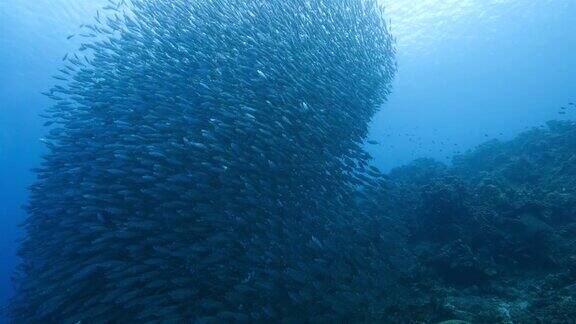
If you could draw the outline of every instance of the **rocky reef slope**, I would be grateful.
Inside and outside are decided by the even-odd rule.
[[[388,218],[390,230],[383,235],[389,243],[390,266],[397,277],[399,293],[391,297],[388,313],[392,322],[438,322],[455,319],[476,323],[568,323],[576,319],[576,124],[568,121],[548,123],[547,127],[529,131],[508,142],[490,141],[465,154],[455,157],[451,166],[427,159],[421,159],[392,171],[388,176],[388,188],[382,195],[378,212]]]

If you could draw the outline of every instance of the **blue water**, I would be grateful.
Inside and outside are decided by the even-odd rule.
[[[445,160],[457,151],[464,151],[488,139],[497,138],[509,139],[521,131],[559,117],[557,109],[576,99],[576,68],[574,56],[576,52],[576,2],[568,0],[552,1],[397,1],[389,0],[395,6],[390,9],[392,28],[398,39],[398,58],[399,70],[389,102],[376,117],[372,126],[372,138],[382,142],[381,146],[369,147],[378,165],[386,169],[405,163],[417,157],[427,156]]]
[[[73,1],[36,1],[29,3],[17,0],[1,0],[0,5],[0,137],[0,240],[0,305],[4,305],[12,293],[11,280],[12,273],[17,263],[16,253],[17,241],[21,234],[18,225],[25,219],[25,214],[21,207],[27,201],[27,187],[34,181],[34,176],[29,170],[39,164],[44,148],[39,140],[44,133],[41,119],[38,115],[51,104],[48,98],[39,93],[51,87],[54,80],[50,77],[60,65],[62,56],[76,45],[66,41],[66,36],[92,15],[99,6],[96,2],[77,4]]]
[[[457,152],[467,150],[488,139],[509,138],[528,128],[540,125],[549,119],[574,118],[574,113],[560,116],[557,112],[561,106],[576,100],[576,0],[535,1],[515,0],[503,1],[469,0],[465,1],[385,0],[393,32],[397,39],[399,70],[395,80],[393,93],[372,122],[370,138],[381,144],[368,146],[376,165],[385,171],[420,157],[427,156],[446,161]],[[27,188],[34,179],[29,170],[40,163],[43,148],[39,140],[45,132],[39,115],[51,102],[40,93],[54,84],[51,76],[61,64],[62,56],[77,46],[74,42],[66,40],[66,36],[75,32],[80,24],[91,20],[96,10],[104,1],[41,0],[36,1],[0,0],[0,305],[4,304],[12,293],[10,278],[17,261],[15,253],[20,232],[17,225],[23,221],[25,215],[21,208],[27,198]]]

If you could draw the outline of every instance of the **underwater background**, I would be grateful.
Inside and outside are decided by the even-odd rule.
[[[386,173],[420,158],[430,158],[449,164],[454,156],[472,150],[478,145],[491,140],[510,141],[526,130],[540,127],[550,120],[564,120],[569,122],[542,134],[522,135],[538,137],[534,141],[547,143],[536,150],[544,151],[557,145],[570,153],[574,147],[574,125],[569,123],[576,117],[576,107],[569,103],[576,103],[576,2],[569,0],[541,1],[513,0],[487,1],[473,0],[453,1],[431,0],[382,0],[390,33],[396,38],[396,57],[398,69],[392,82],[391,93],[371,122],[366,149],[373,157],[371,164]],[[52,76],[63,65],[62,56],[79,48],[78,38],[67,39],[68,35],[77,34],[81,24],[93,22],[96,11],[106,5],[107,1],[40,0],[36,1],[0,0],[0,305],[5,305],[14,292],[11,278],[19,261],[16,255],[18,240],[25,235],[17,225],[24,221],[26,213],[21,207],[28,201],[28,188],[36,178],[30,170],[38,166],[46,149],[40,140],[47,132],[40,114],[54,103],[41,93],[56,84]],[[464,165],[456,174],[471,174],[484,167],[484,172],[496,172],[500,166],[477,152],[466,156]],[[390,173],[392,180],[401,183],[424,181],[406,179],[422,170],[402,170]],[[487,156],[510,154],[505,147],[493,147]],[[403,211],[381,211],[389,217],[417,217],[403,215]],[[452,221],[430,217],[435,223],[426,227],[442,226]],[[559,164],[575,165],[573,155],[568,154]],[[407,200],[390,202],[392,209],[409,204]],[[409,187],[397,191],[393,198],[403,197],[398,192],[419,191]],[[436,170],[436,166],[420,165],[419,168]],[[573,209],[572,197],[565,203]],[[557,177],[567,178],[567,174],[555,173]],[[452,313],[439,320],[456,317]],[[552,174],[547,186],[556,180]],[[551,316],[565,322],[571,319]],[[0,322],[7,322],[7,317],[0,317]],[[423,321],[431,318],[422,315]]]

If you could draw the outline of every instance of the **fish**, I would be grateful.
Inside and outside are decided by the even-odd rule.
[[[204,320],[244,322],[289,321],[297,315],[300,322],[323,318],[338,322],[354,322],[379,317],[377,296],[387,289],[381,279],[386,247],[371,234],[386,225],[361,208],[384,183],[379,170],[369,167],[370,155],[364,151],[370,121],[386,99],[396,72],[395,44],[377,0],[280,0],[258,1],[234,0],[132,0],[130,5],[110,0],[94,24],[83,24],[82,59],[76,52],[64,58],[70,67],[47,94],[56,101],[46,112],[46,127],[52,125],[43,141],[48,149],[31,187],[24,229],[27,235],[18,249],[24,265],[15,276],[17,290],[8,310],[12,322],[192,322]]]

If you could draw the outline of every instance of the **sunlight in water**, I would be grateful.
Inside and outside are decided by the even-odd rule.
[[[532,17],[539,14],[548,6],[556,6],[561,14],[562,8],[570,4],[570,0],[558,0],[554,1],[548,0],[531,1],[521,0],[380,0],[386,9],[387,16],[391,23],[392,32],[397,37],[398,47],[402,52],[407,50],[407,55],[431,51],[436,46],[444,42],[459,39],[489,40],[496,37],[500,26],[510,21],[526,24],[530,22]]]

